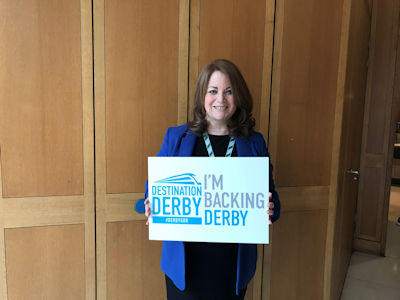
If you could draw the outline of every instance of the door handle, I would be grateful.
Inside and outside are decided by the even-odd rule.
[[[353,175],[353,180],[357,181],[359,177],[359,171],[357,170],[349,169],[345,171],[347,172],[346,173]]]

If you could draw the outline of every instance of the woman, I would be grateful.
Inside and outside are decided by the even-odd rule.
[[[189,124],[168,128],[164,141],[158,156],[269,156],[264,139],[261,134],[252,130],[255,124],[252,114],[252,98],[246,83],[237,67],[231,61],[219,59],[212,62],[203,69],[197,82],[193,112],[194,119]],[[246,291],[247,285],[254,275],[256,267],[257,251],[256,245],[245,244],[210,243],[163,241],[161,267],[166,275],[167,295],[168,299],[243,299]],[[272,166],[270,166],[270,198],[268,214],[272,223],[279,218],[280,206],[278,195],[275,190],[272,175]],[[145,206],[146,216],[150,216],[149,200],[145,199]],[[234,144],[233,148],[227,146]],[[147,186],[145,197],[147,198]]]

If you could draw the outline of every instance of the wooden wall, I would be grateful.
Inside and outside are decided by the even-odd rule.
[[[332,192],[330,196],[330,207],[328,223],[328,233],[325,269],[325,298],[330,299],[340,299],[341,292],[343,287],[351,255],[353,251],[353,241],[355,225],[355,215],[358,192],[359,175],[349,173],[350,170],[358,171],[360,167],[360,153],[364,114],[363,116],[367,79],[372,3],[360,0],[344,1],[344,20],[342,28],[341,67],[342,75],[338,81],[338,94],[334,135],[334,152],[332,160],[334,165],[331,180]]]
[[[339,72],[343,1],[330,1],[306,0],[299,6],[297,1],[277,1],[273,73],[272,79],[271,118],[269,146],[275,167],[275,178],[282,205],[281,219],[273,226],[273,240],[270,285],[270,299],[323,299],[324,283],[324,271],[331,172],[332,147]]]
[[[166,128],[186,122],[190,103],[188,93],[192,95],[198,73],[207,62],[222,57],[234,60],[249,78],[249,82],[255,101],[257,119],[267,117],[268,95],[272,49],[272,28],[273,8],[270,1],[256,1],[250,5],[243,2],[219,1],[192,1],[189,7],[189,1],[180,1],[160,5],[160,1],[111,1],[97,2],[94,11],[95,54],[96,154],[98,285],[98,299],[126,298],[133,295],[144,298],[164,298],[164,279],[159,267],[161,243],[144,241],[147,235],[143,216],[133,212],[133,205],[136,200],[143,197],[144,182],[147,177],[147,156],[155,155],[160,147]],[[248,300],[261,294],[261,272],[260,268],[257,290],[249,289]],[[263,125],[266,133],[268,122],[264,120]],[[215,6],[225,10],[223,16]],[[253,35],[244,34],[249,31],[255,31]],[[241,35],[234,34],[236,30],[242,31]],[[231,23],[237,23],[237,27],[231,28]],[[122,272],[120,266],[129,266]],[[259,61],[268,62],[264,67]],[[191,63],[188,70],[189,59]]]
[[[82,0],[38,1],[0,1],[0,17],[2,25],[0,32],[0,134],[1,159],[0,188],[0,299],[10,299],[95,299],[94,188],[93,100],[92,91],[93,87],[92,74],[91,1]]]
[[[135,212],[134,207],[135,201],[143,197],[144,186],[147,176],[147,157],[156,155],[161,145],[166,128],[186,121],[187,93],[188,15],[189,13],[188,0],[162,2],[154,0],[132,1],[96,1],[94,13],[95,61],[95,109],[96,131],[96,204],[98,299],[126,299],[134,297],[141,299],[165,299],[165,288],[164,277],[159,267],[161,242],[148,242],[148,235],[143,216]]]
[[[356,54],[358,47],[342,48],[348,36],[348,0],[330,1],[306,0],[299,6],[297,2],[265,0],[243,1],[176,0],[172,1],[146,0],[104,0],[92,1],[0,0],[0,19],[5,25],[0,34],[0,93],[0,299],[94,299],[97,290],[97,299],[165,299],[164,277],[159,267],[161,243],[148,241],[145,217],[133,211],[135,202],[142,197],[147,176],[146,158],[157,153],[167,127],[184,123],[189,119],[196,79],[202,67],[215,58],[226,58],[234,61],[242,71],[252,92],[257,129],[269,138],[269,147],[275,169],[274,175],[282,203],[281,219],[273,225],[272,245],[260,247],[257,272],[245,299],[328,299],[332,252],[334,231],[332,225],[333,170],[338,160],[333,159],[340,140],[334,138],[337,132],[338,104],[343,98],[346,63],[342,59]]]
[[[95,283],[98,298],[165,298],[164,281],[159,265],[161,243],[147,241],[147,229],[144,224],[144,216],[134,212],[135,201],[142,198],[146,176],[146,157],[157,153],[167,127],[187,122],[189,102],[199,70],[209,61],[219,57],[231,59],[239,65],[248,80],[255,102],[255,114],[260,130],[266,135],[268,131],[268,114],[273,38],[274,2],[262,0],[251,2],[201,1],[176,0],[172,2],[152,1],[94,1],[92,9],[90,1],[0,1],[1,17],[8,26],[1,33],[1,40],[6,41],[0,49],[1,120],[0,135],[2,174],[1,180],[0,247],[0,291],[3,298],[17,299],[21,297],[91,299],[95,298]],[[261,260],[259,260],[258,281],[248,292],[247,299],[258,298],[261,293]],[[34,254],[20,261],[21,255],[30,250]],[[224,10],[223,19],[214,5]],[[93,86],[95,94],[93,107]]]
[[[372,11],[372,19],[370,49],[370,63],[368,73],[364,117],[364,126],[361,153],[359,200],[357,208],[357,216],[355,248],[369,251],[379,254],[384,253],[386,239],[387,213],[391,182],[390,165],[393,154],[393,140],[391,134],[392,126],[392,110],[394,97],[395,78],[396,55],[399,30],[399,2],[395,0],[375,1]],[[386,214],[384,208],[386,202]]]
[[[257,127],[266,137],[268,133],[268,119],[271,69],[274,20],[274,1],[268,0],[256,0],[251,2],[222,0],[215,1],[203,0],[191,1],[190,26],[190,48],[189,99],[190,109],[193,100],[196,81],[201,70],[207,63],[219,58],[225,58],[234,62],[242,72],[252,94],[254,102],[253,113],[257,123]]]

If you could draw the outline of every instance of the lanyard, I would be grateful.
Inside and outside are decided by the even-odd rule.
[[[206,147],[209,157],[213,157],[215,156],[212,148],[208,133],[206,132],[202,134],[204,135],[203,136]],[[235,142],[235,138],[234,137],[230,137],[230,139],[225,156],[226,157],[231,157]]]

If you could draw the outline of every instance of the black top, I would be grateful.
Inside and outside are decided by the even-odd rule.
[[[229,143],[230,138],[229,135],[224,135],[220,136],[214,135],[209,135],[210,140],[212,148],[213,148],[214,155],[217,156],[224,157]],[[208,154],[205,143],[203,137],[198,137],[194,148],[192,156],[208,156]],[[236,143],[233,149],[232,156],[233,157],[237,157],[238,155],[237,156]]]
[[[241,290],[239,296],[236,296],[236,280],[238,244],[219,243],[185,242],[186,289],[182,291],[175,287],[171,280],[167,277],[167,295],[169,300],[188,299],[243,299],[246,290]],[[211,143],[215,156],[225,156],[230,137],[227,135],[221,136],[209,135]],[[208,156],[205,144],[203,138],[198,136],[192,156]],[[237,156],[236,145],[232,151],[232,156]]]

